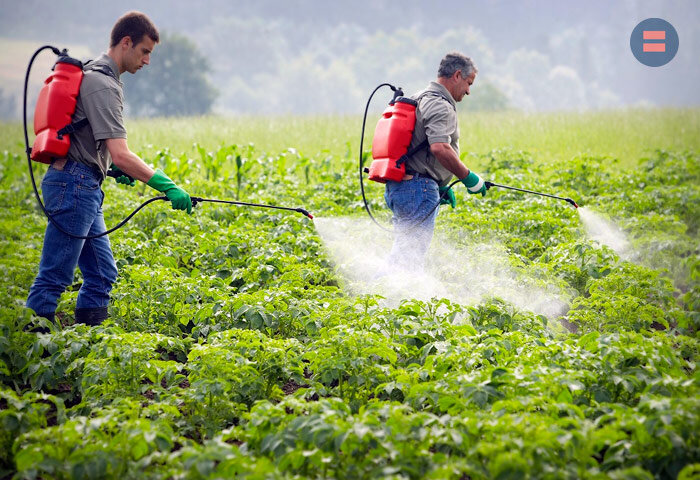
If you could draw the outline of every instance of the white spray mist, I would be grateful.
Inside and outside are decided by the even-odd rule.
[[[590,238],[603,245],[607,246],[617,253],[623,259],[628,260],[632,258],[633,254],[626,236],[623,231],[612,222],[604,218],[600,215],[585,207],[580,207],[578,211],[581,220]]]
[[[386,262],[392,243],[392,235],[377,228],[370,220],[361,218],[335,217],[316,219],[315,226],[340,273],[344,276],[351,291],[358,294],[378,294],[384,296],[388,305],[395,306],[403,299],[429,300],[435,297],[444,298],[463,304],[479,303],[484,297],[497,296],[521,308],[553,318],[562,314],[568,309],[568,296],[554,284],[538,285],[536,280],[517,275],[508,264],[508,254],[502,246],[492,244],[458,248],[436,233],[428,255],[428,265],[424,273],[392,272]]]

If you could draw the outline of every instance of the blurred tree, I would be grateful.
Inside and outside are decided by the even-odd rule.
[[[503,110],[509,108],[509,102],[507,96],[493,84],[488,82],[480,84],[475,84],[471,91],[469,98],[465,99],[465,106],[468,111],[488,111]]]
[[[161,34],[161,40],[154,50],[150,64],[134,75],[123,75],[125,98],[130,114],[137,116],[177,116],[200,115],[209,113],[218,93],[208,80],[207,75],[210,70],[209,62],[199,51],[196,45],[186,37],[178,34]]]

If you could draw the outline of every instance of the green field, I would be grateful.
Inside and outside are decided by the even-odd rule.
[[[592,239],[577,211],[562,202],[500,189],[478,199],[457,188],[457,209],[441,209],[428,271],[445,292],[425,299],[413,287],[395,291],[361,276],[337,255],[332,239],[366,255],[386,238],[367,224],[356,181],[359,117],[311,117],[144,119],[128,122],[130,147],[197,196],[305,207],[320,219],[315,224],[297,213],[204,204],[190,217],[161,203],[149,206],[110,238],[119,269],[108,320],[101,327],[74,326],[73,310],[82,279],[79,272],[58,306],[59,325],[47,325],[22,307],[38,266],[45,224],[29,185],[20,125],[4,123],[0,129],[0,185],[5,203],[0,212],[0,478],[385,478],[389,479],[566,478],[696,478],[700,473],[700,339],[700,110],[642,109],[585,113],[524,114],[516,112],[461,114],[461,148],[465,161],[487,180],[573,198],[590,213],[622,228],[630,247],[625,253]],[[125,187],[106,180],[105,220],[110,227],[155,192],[144,186]],[[386,220],[380,185],[368,188],[373,208]],[[50,333],[36,334],[26,331],[37,324],[50,327]]]
[[[660,149],[679,151],[700,149],[700,109],[633,109],[629,110],[576,113],[551,113],[529,114],[517,112],[492,112],[462,113],[460,117],[461,133],[460,137],[461,151],[482,155],[497,149],[525,150],[538,160],[553,161],[564,161],[581,154],[615,157],[625,166],[636,166],[638,159]],[[176,153],[186,152],[191,155],[193,143],[197,143],[210,150],[226,144],[253,144],[260,150],[273,155],[292,147],[309,156],[319,152],[330,152],[333,156],[346,157],[349,148],[353,159],[357,153],[362,120],[360,116],[329,116],[223,117],[212,116],[195,119],[185,118],[132,120],[127,122],[130,146],[134,150],[149,155],[165,147]],[[21,125],[5,123],[0,130],[0,144],[5,149],[23,151]],[[371,141],[373,115],[368,120],[366,142]]]

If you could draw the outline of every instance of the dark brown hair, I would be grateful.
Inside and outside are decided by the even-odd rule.
[[[111,32],[110,47],[116,46],[124,37],[129,36],[134,45],[139,44],[146,35],[156,43],[159,43],[159,33],[152,21],[143,13],[136,11],[131,11],[126,13],[117,20]]]

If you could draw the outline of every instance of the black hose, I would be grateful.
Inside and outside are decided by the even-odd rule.
[[[387,86],[396,92],[397,88],[388,83],[382,83],[375,88],[369,97],[365,109],[363,119],[360,145],[359,160],[359,175],[361,191],[364,205],[368,214],[374,223],[383,230],[391,233],[393,230],[385,227],[378,222],[372,213],[367,200],[363,180],[364,168],[363,145],[368,109],[374,94],[382,87]],[[460,180],[456,180],[443,192],[435,206],[429,213],[420,220],[414,224],[414,228],[416,228],[432,215],[436,209],[440,206],[441,202],[445,197],[449,189]]]
[[[23,99],[23,121],[26,152],[31,180],[35,196],[44,214],[51,223],[62,233],[73,238],[85,240],[95,239],[111,233],[120,228],[125,224],[140,210],[147,205],[158,200],[168,200],[165,196],[152,198],[144,202],[114,227],[101,233],[93,235],[79,235],[66,231],[47,211],[42,201],[37,188],[33,170],[33,165],[31,159],[31,149],[29,146],[29,142],[27,122],[27,101],[28,83],[32,65],[39,53],[46,49],[51,49],[55,55],[60,55],[61,51],[55,47],[49,45],[45,45],[36,50],[31,58],[26,72],[24,84]]]
[[[27,122],[27,101],[28,83],[32,65],[39,53],[46,49],[51,49],[55,55],[60,55],[61,51],[55,47],[49,45],[45,45],[36,50],[32,56],[28,65],[25,76],[23,96],[23,122],[25,143],[25,147],[30,175],[34,193],[38,203],[47,219],[62,233],[73,238],[86,240],[98,238],[108,234],[120,228],[126,223],[142,208],[153,201],[167,199],[167,197],[155,197],[143,203],[121,222],[114,227],[102,233],[93,235],[76,235],[65,230],[47,211],[41,199],[36,185],[31,158],[31,149],[29,146],[29,142]]]
[[[388,232],[394,231],[385,227],[378,222],[372,213],[367,200],[363,181],[364,179],[363,174],[365,173],[363,153],[363,145],[368,109],[374,94],[383,86],[389,86],[395,93],[395,97],[400,90],[388,83],[382,83],[375,88],[369,97],[366,105],[363,118],[359,157],[359,166],[360,184],[364,206],[368,214],[374,223],[380,228]],[[563,200],[578,208],[577,204],[573,199],[561,197],[553,195],[493,183],[488,181],[484,183],[487,190],[492,187],[496,187],[509,189],[532,194]],[[455,180],[444,189],[435,207],[428,212],[425,216],[413,224],[412,228],[417,228],[438,209],[442,201],[446,196],[449,190],[461,180]]]
[[[435,212],[441,204],[442,200],[446,197],[448,191],[456,184],[460,182],[459,178],[447,186],[447,187],[440,196],[437,203],[430,212],[421,219],[415,223],[414,228],[416,228],[420,225]]]
[[[45,45],[36,50],[32,56],[26,71],[24,84],[23,107],[23,119],[25,146],[31,180],[35,196],[44,214],[51,223],[61,232],[70,237],[83,240],[95,239],[110,234],[123,226],[139,211],[147,205],[156,201],[169,199],[165,196],[154,197],[142,203],[125,218],[115,226],[101,233],[93,235],[79,235],[66,231],[47,211],[42,201],[37,188],[32,165],[27,123],[27,99],[28,83],[32,65],[39,53],[46,49],[50,49],[57,55],[61,55],[61,51],[55,47],[49,45]],[[198,202],[209,202],[224,203],[255,207],[271,208],[299,212],[311,219],[314,218],[309,212],[302,208],[296,208],[282,207],[270,205],[209,199],[197,197],[190,197],[194,206]]]
[[[365,208],[372,221],[381,229],[388,232],[392,232],[392,230],[385,227],[378,222],[372,213],[366,198],[363,180],[364,169],[363,146],[367,114],[368,113],[368,109],[374,94],[383,86],[387,86],[392,89],[392,91],[396,92],[396,87],[388,83],[382,83],[376,87],[370,95],[366,104],[363,118],[359,156],[359,177],[362,197]]]

